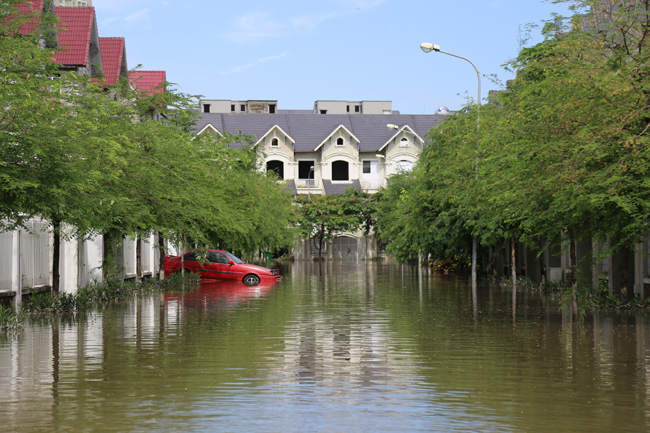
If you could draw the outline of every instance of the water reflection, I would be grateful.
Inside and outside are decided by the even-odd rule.
[[[93,430],[144,430],[391,431],[645,431],[649,427],[650,353],[650,321],[645,313],[595,314],[579,325],[571,311],[561,311],[549,297],[483,285],[474,294],[467,279],[429,274],[426,269],[372,264],[350,265],[341,261],[287,265],[281,284],[250,287],[234,283],[209,283],[194,291],[142,297],[130,303],[75,317],[31,323],[21,333],[0,339],[0,416],[9,431]]]

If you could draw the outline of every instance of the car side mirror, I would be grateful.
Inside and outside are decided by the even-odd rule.
[[[228,259],[228,264],[231,265],[235,265],[235,263],[231,258],[229,261]]]

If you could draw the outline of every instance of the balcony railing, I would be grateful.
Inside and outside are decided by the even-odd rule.
[[[297,187],[300,188],[314,187],[318,184],[316,179],[298,179],[295,181]]]

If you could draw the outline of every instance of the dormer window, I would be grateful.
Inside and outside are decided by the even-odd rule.
[[[336,142],[336,145],[339,146],[344,146],[344,139],[340,137],[339,137]]]
[[[206,113],[210,113],[210,104],[203,104],[203,112]]]
[[[408,147],[409,145],[408,139],[406,137],[402,137],[400,141],[400,147]]]
[[[271,141],[271,147],[279,147],[279,142],[277,138],[273,138]]]

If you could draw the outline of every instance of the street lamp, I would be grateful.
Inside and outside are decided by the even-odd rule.
[[[307,185],[308,183],[308,196],[309,202],[311,199],[310,190],[312,174],[314,173],[314,168],[313,164],[310,168],[308,176]]]
[[[433,52],[438,52],[462,59],[468,62],[472,65],[476,72],[478,80],[478,90],[477,105],[481,107],[481,79],[479,70],[472,61],[464,57],[455,54],[442,51],[439,46],[431,43],[421,43],[420,48],[426,53]],[[477,261],[477,241],[476,236],[473,236],[472,243],[472,288],[475,292],[477,281],[476,269]],[[477,141],[477,150],[475,168],[475,178],[478,179],[478,152],[479,144]],[[477,118],[477,130],[480,126],[480,109]]]

